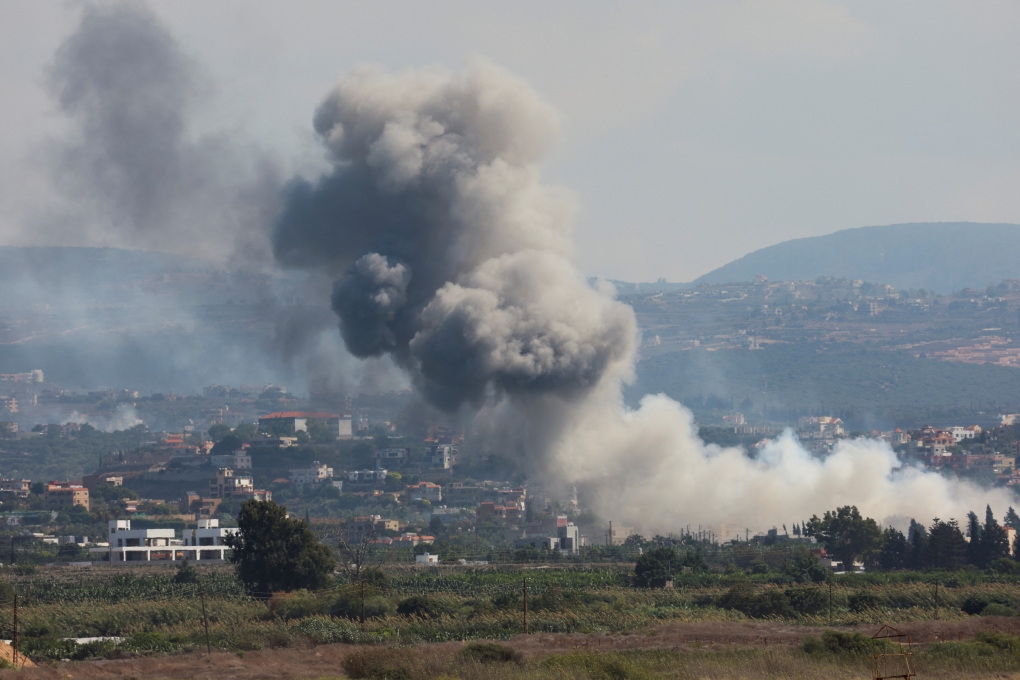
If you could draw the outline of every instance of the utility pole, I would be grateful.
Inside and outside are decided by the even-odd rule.
[[[18,601],[16,593],[14,596],[13,611],[13,634],[12,641],[14,665],[16,669],[18,665],[18,648],[19,644],[18,637]]]
[[[935,584],[935,612],[934,619],[937,620],[939,619],[939,593],[938,595],[939,582],[936,577]]]
[[[611,546],[613,545],[613,538],[612,521],[609,521],[609,526],[608,545]]]
[[[528,635],[528,611],[527,588],[527,581],[526,576],[523,580],[523,613],[524,633]]]

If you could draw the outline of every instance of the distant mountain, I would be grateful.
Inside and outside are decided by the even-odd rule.
[[[890,284],[898,289],[925,289],[948,293],[966,288],[982,288],[1005,279],[1020,279],[1020,224],[957,223],[917,223],[847,229],[823,236],[791,240],[758,250],[716,269],[693,281],[691,285],[750,281],[762,274],[773,280],[813,280],[823,276],[864,280],[869,282]]]

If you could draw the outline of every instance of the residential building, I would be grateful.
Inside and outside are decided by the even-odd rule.
[[[348,471],[348,481],[353,482],[370,482],[385,481],[388,471],[387,469],[376,469],[374,470],[360,470]]]
[[[228,454],[221,454],[211,455],[209,459],[214,468],[229,468],[235,470],[252,470],[252,459],[250,454],[245,450],[238,450]]]
[[[123,476],[119,475],[102,473],[97,473],[82,476],[82,485],[91,490],[92,489],[108,485],[113,486],[123,486]]]
[[[351,439],[353,435],[351,414],[345,414],[322,412],[309,412],[287,411],[270,413],[259,418],[259,430],[279,436],[293,435],[297,432],[307,432],[309,422],[314,421],[325,425],[331,433],[335,433],[337,439]]]
[[[209,497],[213,499],[238,498],[253,499],[267,501],[272,499],[271,491],[260,489],[254,489],[253,478],[246,475],[241,476],[235,475],[233,470],[229,468],[222,468],[217,471],[217,475],[209,480]]]
[[[415,555],[415,564],[421,566],[438,565],[440,560],[438,555],[427,553]]]
[[[547,518],[541,521],[526,525],[522,535],[514,541],[515,547],[533,547],[540,550],[558,550],[565,555],[578,553],[580,547],[584,546],[584,538],[580,535],[579,528],[568,520],[564,514]]]
[[[293,469],[289,471],[288,479],[297,486],[302,487],[308,485],[315,485],[327,480],[332,480],[334,472],[332,468],[318,461],[313,461],[310,467]]]
[[[171,561],[186,559],[196,562],[224,562],[228,548],[224,543],[225,537],[237,530],[219,527],[216,519],[199,520],[197,528],[186,530],[184,539],[177,538],[173,529],[131,529],[131,520],[109,520],[108,546],[91,548],[91,554],[103,556],[112,564],[132,562]]]
[[[31,480],[25,479],[18,480],[14,479],[4,479],[0,478],[0,495],[12,496],[16,498],[27,498],[30,494],[31,484]]]
[[[412,502],[421,501],[428,501],[431,503],[437,503],[442,501],[442,489],[440,485],[433,483],[424,481],[413,485],[409,485],[405,487],[405,494],[408,500]]]
[[[826,416],[809,416],[800,418],[798,423],[799,427],[799,435],[803,438],[828,439],[842,436],[845,434],[842,420],[838,417]]]
[[[391,469],[398,469],[406,467],[410,460],[410,449],[401,447],[390,447],[375,452],[374,456],[375,460],[375,468],[380,469],[384,468]]]
[[[51,481],[47,486],[44,496],[44,501],[46,509],[59,511],[68,509],[74,506],[81,506],[86,510],[90,510],[89,491],[85,486],[69,482]]]
[[[457,461],[457,449],[453,446],[436,444],[426,447],[423,456],[423,468],[428,468],[434,470],[451,470]]]

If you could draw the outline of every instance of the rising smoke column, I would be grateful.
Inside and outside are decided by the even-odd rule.
[[[371,68],[359,69],[342,80],[315,112],[314,127],[329,150],[334,171],[314,183],[296,181],[289,189],[286,207],[277,225],[274,248],[284,264],[324,269],[338,275],[331,299],[347,349],[360,358],[390,354],[406,369],[431,403],[449,411],[505,396],[514,399],[551,394],[575,398],[596,386],[608,372],[630,364],[636,330],[632,310],[588,285],[568,260],[571,205],[564,198],[540,185],[537,166],[558,127],[555,113],[518,80],[492,65],[478,64],[457,77],[431,71],[393,75]]]
[[[958,516],[991,502],[1001,513],[1009,500],[1004,492],[989,493],[918,470],[903,469],[887,444],[865,441],[843,443],[824,461],[812,457],[788,434],[752,460],[741,450],[707,446],[699,439],[689,411],[664,396],[646,397],[637,411],[625,408],[620,390],[635,361],[636,324],[632,310],[614,299],[611,291],[589,286],[570,261],[569,228],[572,212],[568,201],[539,182],[538,165],[556,130],[556,115],[526,85],[492,64],[477,63],[458,75],[432,70],[391,74],[376,68],[361,68],[345,76],[315,111],[314,126],[329,154],[333,170],[313,182],[297,178],[289,187],[273,240],[279,262],[335,276],[332,303],[346,347],[357,357],[391,356],[408,372],[428,402],[446,410],[471,407],[490,434],[566,484],[578,484],[600,515],[649,532],[677,531],[681,522],[759,528],[802,519],[842,504],[855,504],[865,513],[884,521]]]
[[[279,182],[274,163],[254,145],[232,134],[195,135],[190,124],[210,88],[197,64],[186,55],[168,29],[147,6],[137,1],[84,5],[80,25],[58,48],[48,75],[48,86],[60,110],[71,123],[69,130],[46,154],[52,181],[67,204],[63,218],[51,214],[37,226],[66,242],[111,245],[226,259],[240,257],[248,264],[272,261],[265,247],[267,232],[277,211]]]

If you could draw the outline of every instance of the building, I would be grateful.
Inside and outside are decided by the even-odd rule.
[[[235,470],[252,470],[252,459],[250,454],[244,450],[238,450],[228,454],[223,454],[211,455],[209,459],[214,468],[229,468]]]
[[[259,431],[269,433],[278,437],[292,435],[298,432],[307,432],[309,423],[314,421],[325,425],[331,433],[335,433],[337,439],[352,439],[352,415],[323,412],[308,412],[288,411],[271,413],[259,418]]]
[[[12,496],[16,498],[26,498],[30,495],[31,481],[27,479],[15,480],[17,479],[0,479],[0,495]]]
[[[313,461],[309,468],[290,469],[288,477],[289,481],[298,486],[315,485],[328,480],[332,480],[334,472],[332,468],[318,461]]]
[[[410,459],[410,452],[408,448],[396,447],[390,447],[375,452],[374,456],[375,460],[375,468],[380,469],[384,468],[391,469],[398,469],[406,467],[409,463]]]
[[[426,553],[415,555],[415,564],[421,566],[438,565],[440,560],[438,555],[434,555],[426,552]]]
[[[405,495],[408,501],[414,502],[419,501],[428,501],[431,503],[437,503],[442,501],[442,489],[440,485],[433,483],[424,481],[413,485],[409,485],[405,487]]]
[[[86,511],[90,509],[89,489],[81,485],[68,482],[50,481],[47,486],[44,496],[44,501],[46,509],[59,511],[66,510],[75,506],[82,506]]]
[[[225,538],[238,530],[231,528],[220,528],[218,519],[198,519],[196,529],[185,530],[183,545],[187,548],[196,548],[192,551],[183,550],[185,557],[197,561],[207,561],[212,560],[223,561],[226,557],[226,550],[230,549],[225,545]]]
[[[432,445],[425,448],[423,459],[423,468],[427,468],[433,470],[450,470],[457,462],[457,448],[447,445]]]
[[[843,422],[840,418],[829,416],[809,416],[805,417],[801,417],[798,422],[799,428],[798,432],[802,438],[829,439],[844,436],[844,431]]]
[[[109,485],[114,486],[123,486],[123,476],[112,474],[96,473],[98,474],[84,475],[82,478],[82,485],[91,490],[100,487]]]
[[[568,521],[566,515],[560,515],[547,518],[539,522],[527,524],[522,535],[514,541],[515,548],[532,547],[539,550],[558,550],[565,555],[577,554],[584,543],[584,539],[579,532],[579,527]]]
[[[385,481],[388,473],[388,469],[376,469],[374,470],[360,470],[348,471],[347,476],[349,482],[370,482]]]
[[[231,468],[221,468],[209,482],[209,497],[213,499],[239,498],[260,500],[267,501],[272,499],[271,491],[260,489],[254,489],[253,478],[247,475],[241,476],[236,476]]]
[[[134,562],[171,561],[186,559],[198,562],[224,562],[228,548],[223,540],[236,529],[219,528],[217,519],[199,520],[196,529],[186,530],[184,539],[177,538],[173,529],[132,529],[130,520],[109,520],[108,546],[91,548],[90,553],[104,557],[112,564]]]

